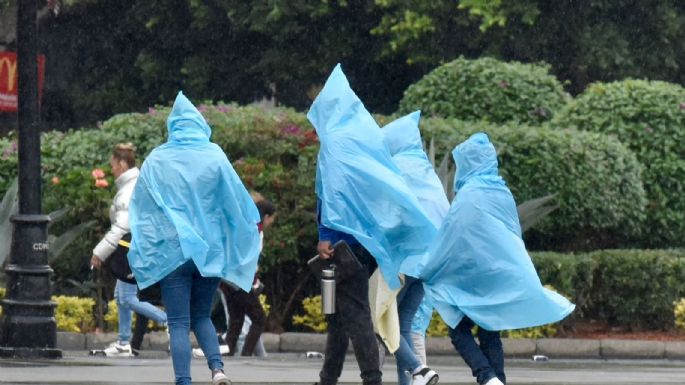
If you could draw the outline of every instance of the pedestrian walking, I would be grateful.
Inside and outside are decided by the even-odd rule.
[[[117,272],[127,270],[126,253],[130,239],[129,214],[129,205],[132,193],[140,172],[136,165],[135,149],[131,143],[123,143],[114,146],[110,159],[111,172],[114,177],[117,190],[110,209],[110,215],[111,227],[100,242],[95,246],[90,262],[92,268],[100,268],[106,260],[117,278],[114,293],[118,311],[118,341],[113,342],[103,351],[107,357],[131,357],[135,355],[130,342],[131,335],[132,311],[154,321],[163,326],[168,322],[165,312],[148,302],[140,301],[138,297],[138,288],[133,277],[127,277],[125,273],[117,275]]]
[[[397,166],[407,185],[417,198],[424,211],[436,229],[440,226],[449,209],[449,204],[441,182],[423,149],[423,143],[419,129],[420,110],[397,119],[383,127],[382,131],[393,161]],[[397,295],[397,308],[399,323],[399,344],[395,355],[397,364],[398,380],[399,385],[422,383],[416,378],[425,379],[426,383],[433,385],[439,381],[438,373],[426,366],[424,351],[423,361],[414,346],[414,339],[412,326],[416,315],[424,298],[423,283],[415,277],[406,274],[403,286]]]
[[[434,242],[422,262],[420,277],[425,283],[426,294],[450,329],[449,333],[454,347],[468,365],[479,384],[498,385],[506,383],[503,352],[499,331],[536,326],[559,321],[571,313],[575,307],[566,298],[543,287],[524,245],[515,201],[504,180],[499,176],[496,150],[485,133],[476,133],[452,151],[458,171],[454,183],[456,196]],[[478,325],[479,345],[470,332],[473,325]]]
[[[219,288],[225,296],[228,308],[229,318],[226,342],[228,346],[229,356],[235,355],[239,337],[243,328],[245,317],[249,317],[250,325],[248,332],[245,336],[240,356],[252,356],[255,352],[255,348],[260,342],[260,337],[266,322],[266,315],[259,300],[259,295],[263,289],[263,285],[256,273],[250,292],[246,292],[229,284],[222,282]],[[276,215],[276,208],[270,201],[263,199],[255,203],[260,215],[259,231],[260,237],[260,251],[263,250],[264,233],[274,222]]]
[[[352,341],[364,384],[381,384],[381,374],[379,367],[378,348],[371,321],[369,305],[369,275],[377,266],[391,291],[401,287],[399,272],[404,263],[418,262],[437,232],[437,228],[431,222],[403,179],[399,170],[392,160],[380,128],[351,89],[339,65],[337,65],[306,115],[315,128],[321,144],[317,160],[316,187],[319,230],[319,242],[317,248],[320,258],[335,258],[334,243],[342,239],[349,244],[363,268],[345,280],[336,279],[336,313],[329,316],[328,338],[324,366],[320,374],[322,384],[336,384],[341,368],[349,335]],[[434,373],[421,371],[414,376],[414,384],[426,384],[433,380]]]
[[[167,120],[168,141],[154,149],[144,163],[131,200],[131,222],[132,242],[129,257],[130,265],[141,290],[159,281],[163,300],[168,316],[171,356],[177,385],[192,384],[190,371],[191,353],[189,331],[193,331],[206,359],[213,385],[231,384],[224,372],[215,328],[210,319],[212,299],[220,280],[224,279],[245,290],[250,289],[256,269],[259,252],[258,212],[252,199],[220,147],[210,141],[211,129],[200,113],[180,91]]]

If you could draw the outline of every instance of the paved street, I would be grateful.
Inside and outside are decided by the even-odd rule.
[[[67,352],[62,360],[29,362],[21,360],[0,360],[0,384],[84,384],[107,385],[140,384],[173,384],[173,377],[170,358],[159,352],[147,352],[146,358],[124,359],[86,357],[84,352]],[[619,384],[649,385],[666,384],[685,384],[685,361],[653,360],[551,360],[547,362],[536,362],[520,359],[507,360],[508,384],[527,385],[545,384],[550,385],[582,385]],[[311,384],[316,380],[321,364],[321,359],[306,359],[304,354],[290,353],[276,353],[265,359],[224,358],[227,373],[235,385],[273,383],[282,385],[299,384]],[[462,360],[455,357],[437,356],[428,358],[441,375],[441,384],[476,384]],[[340,382],[350,384],[359,384],[358,370],[353,357],[349,356]],[[196,384],[207,384],[209,375],[203,360],[194,359],[192,368]],[[387,384],[396,383],[394,362],[388,359],[384,368],[384,378]]]

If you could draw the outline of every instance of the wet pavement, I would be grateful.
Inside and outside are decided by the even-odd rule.
[[[64,352],[64,358],[57,360],[0,360],[0,384],[83,384],[106,385],[141,384],[173,384],[173,374],[170,358],[163,352],[147,352],[143,358],[112,358],[90,357],[84,352]],[[507,384],[526,385],[582,385],[630,384],[637,385],[685,384],[685,361],[657,360],[551,360],[544,362],[520,359],[506,360]],[[321,359],[306,358],[305,354],[291,353],[275,353],[264,359],[251,358],[224,357],[226,372],[235,385],[254,384],[311,384],[316,381],[322,363]],[[470,372],[459,357],[437,356],[429,358],[429,364],[440,373],[440,384],[475,384]],[[340,383],[355,384],[360,383],[357,366],[352,356],[348,356]],[[193,359],[192,370],[195,384],[209,384],[209,373],[204,360]],[[388,359],[384,366],[384,379],[386,384],[396,383],[394,360]]]

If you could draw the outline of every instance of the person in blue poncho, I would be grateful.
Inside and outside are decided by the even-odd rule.
[[[192,329],[207,361],[214,385],[231,384],[224,372],[215,329],[210,319],[210,314],[213,295],[221,279],[227,280],[246,291],[250,289],[257,266],[260,239],[258,230],[259,214],[250,196],[220,147],[210,142],[211,130],[204,118],[180,91],[167,121],[168,141],[152,151],[143,164],[132,198],[129,211],[132,241],[128,257],[131,268],[141,290],[159,281],[165,307],[167,311],[172,361],[177,385],[191,385],[190,365],[192,349],[187,334]]]
[[[524,245],[516,207],[512,194],[498,173],[497,154],[486,133],[477,133],[454,148],[453,155],[457,168],[455,183],[456,196],[434,242],[419,268],[426,294],[450,329],[450,336],[454,346],[471,369],[479,384],[500,385],[506,382],[502,345],[498,331],[536,326],[559,321],[571,313],[575,306],[562,296],[543,287]],[[479,346],[475,341],[471,333],[472,325],[478,325]]]
[[[321,144],[317,160],[316,187],[319,228],[319,255],[325,259],[332,254],[332,245],[339,240],[345,240],[350,244],[361,264],[366,267],[365,273],[371,273],[377,265],[389,287],[394,290],[401,286],[399,275],[402,266],[405,260],[412,259],[419,261],[437,230],[423,210],[418,200],[403,180],[400,170],[393,162],[378,125],[351,88],[339,65],[336,65],[306,116],[315,128]],[[325,361],[320,376],[322,385],[334,385],[341,372],[348,340],[352,340],[364,384],[381,384],[377,346],[370,315],[368,296],[368,274],[358,274],[346,282],[338,282],[336,288],[336,314],[330,316]],[[435,373],[418,371],[414,376],[415,385],[433,384]]]
[[[401,171],[401,174],[407,185],[416,197],[436,230],[442,223],[449,209],[449,204],[441,182],[427,156],[424,150],[419,128],[420,111],[416,111],[384,126],[382,130],[393,161]],[[424,292],[422,282],[410,275],[406,275],[404,285],[396,296],[400,334],[400,343],[395,355],[397,364],[398,378],[398,385],[409,385],[414,375],[423,371],[430,384],[438,383],[439,378],[437,373],[426,366],[425,351],[422,358],[414,346],[415,339],[412,332],[412,324],[424,297]],[[413,262],[409,260],[404,263],[409,264]]]

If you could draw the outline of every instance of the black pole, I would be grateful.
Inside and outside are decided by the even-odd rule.
[[[10,218],[14,225],[9,263],[5,271],[8,277],[7,297],[2,301],[3,313],[0,340],[0,356],[27,358],[61,358],[61,351],[56,348],[56,324],[54,316],[55,303],[51,301],[50,277],[53,271],[48,265],[47,225],[50,219],[42,213],[41,200],[42,196],[38,88],[37,39],[37,0],[19,0],[17,16],[18,113],[19,143],[19,214]]]

